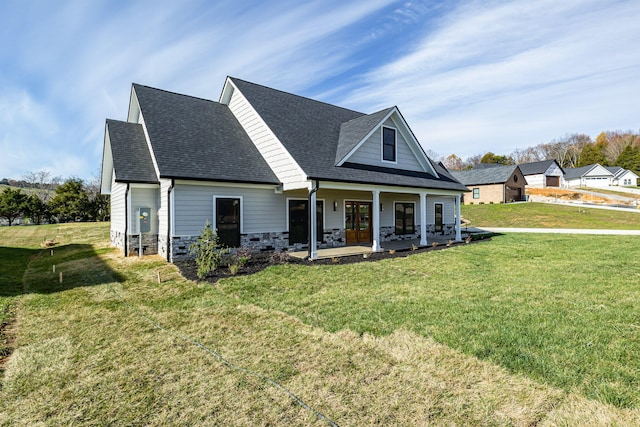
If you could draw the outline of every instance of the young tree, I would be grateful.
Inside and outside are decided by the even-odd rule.
[[[21,217],[25,208],[25,204],[27,197],[20,189],[14,189],[7,187],[0,195],[0,218],[5,218],[11,226],[16,219]]]
[[[55,194],[50,203],[53,214],[56,216],[59,222],[80,221],[86,220],[88,216],[87,213],[89,200],[83,186],[83,180],[79,178],[70,178],[56,189]]]

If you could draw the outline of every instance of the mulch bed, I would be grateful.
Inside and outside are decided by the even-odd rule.
[[[393,253],[388,251],[321,259],[312,261],[291,257],[284,252],[273,254],[259,254],[253,255],[249,261],[243,266],[239,270],[236,274],[232,274],[226,266],[217,270],[202,280],[214,283],[221,279],[231,277],[249,275],[259,272],[272,265],[289,263],[287,264],[308,265],[306,266],[320,265],[340,265],[364,262],[369,262],[392,258],[405,257],[416,254],[437,250],[442,250],[451,246],[464,245],[467,243],[464,242],[460,243],[454,243],[448,246],[444,244],[419,248],[414,250],[409,249],[405,250],[397,250]],[[199,281],[196,273],[197,269],[194,260],[175,261],[175,263],[184,277],[190,280]],[[484,237],[472,240],[470,243],[474,243],[482,240],[490,240],[489,236]]]

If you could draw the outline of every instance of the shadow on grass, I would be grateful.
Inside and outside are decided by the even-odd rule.
[[[84,244],[71,244],[45,249],[37,249],[0,247],[0,297],[10,297],[28,293],[49,294],[79,287],[92,286],[113,282],[124,281],[123,277],[111,268],[100,258],[100,254],[111,251],[110,248],[96,250],[92,245]]]

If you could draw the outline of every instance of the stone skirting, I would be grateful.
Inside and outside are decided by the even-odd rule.
[[[142,234],[142,254],[145,255],[158,254],[158,236],[154,234]],[[139,249],[140,245],[139,238],[139,234],[129,235],[128,244],[128,254],[131,256],[135,256],[139,255]]]
[[[302,251],[308,249],[308,244],[304,243],[289,244],[289,232],[269,232],[267,233],[250,233],[241,235],[241,247],[250,248],[254,253],[276,251]],[[171,251],[171,260],[189,259],[188,247],[197,240],[198,236],[177,236],[172,238]],[[325,229],[323,233],[323,240],[317,244],[318,249],[346,246],[344,229]],[[381,242],[419,239],[421,230],[419,225],[414,233],[402,235],[395,235],[395,227],[380,227],[380,236]],[[435,232],[435,225],[427,225],[427,238],[435,236],[446,236],[455,235],[455,224],[445,224],[442,232]],[[166,236],[157,236],[156,251],[165,258],[167,254],[166,245]],[[129,254],[137,254],[137,236],[135,236],[135,246]],[[150,253],[145,250],[145,254]]]

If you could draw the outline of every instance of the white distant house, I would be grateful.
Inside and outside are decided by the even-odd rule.
[[[639,176],[633,172],[629,170],[623,168],[619,166],[614,166],[610,167],[606,167],[613,175],[612,185],[619,186],[638,186],[638,180]]]
[[[518,165],[525,178],[527,187],[539,188],[554,187],[560,187],[564,171],[557,162],[558,161],[552,159],[536,162],[526,163]]]
[[[588,187],[603,188],[613,185],[614,174],[606,168],[598,164],[593,164],[577,168],[564,168],[564,181],[563,186],[570,188]]]

